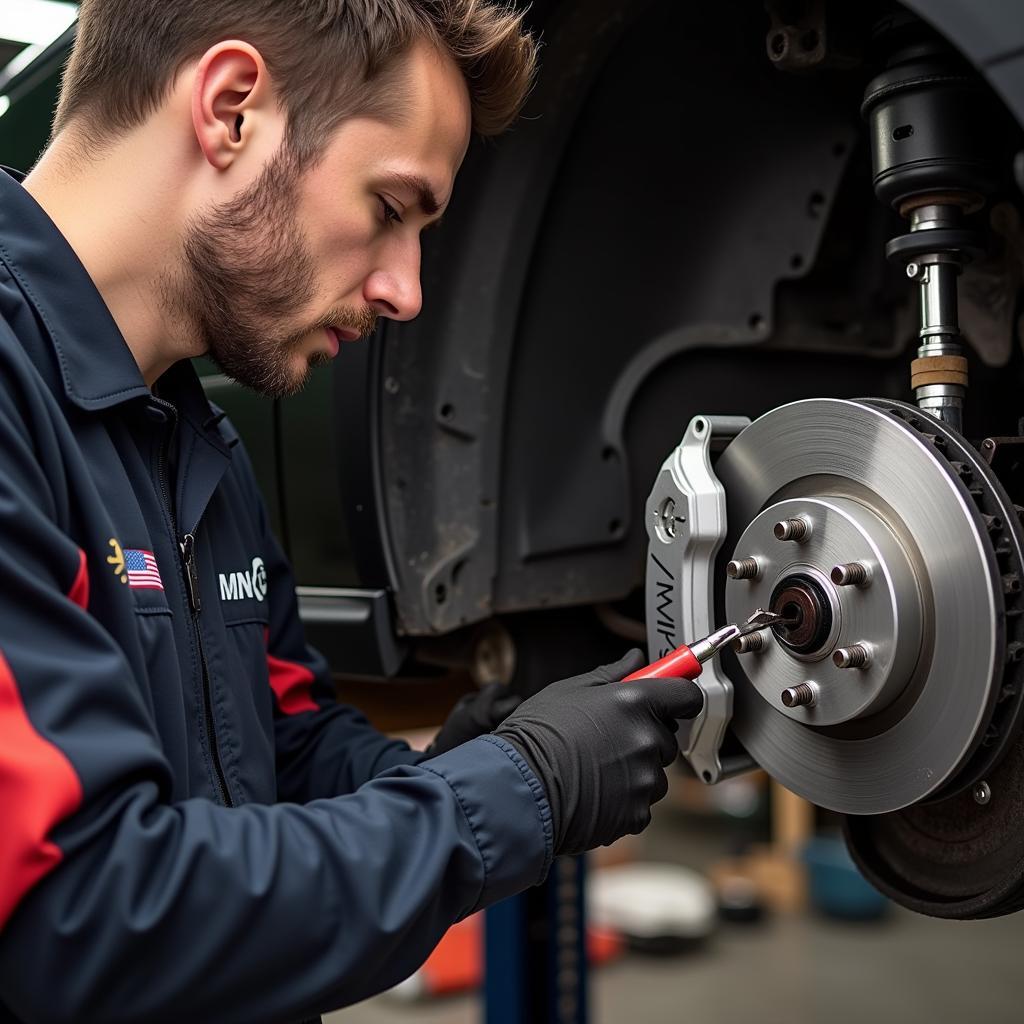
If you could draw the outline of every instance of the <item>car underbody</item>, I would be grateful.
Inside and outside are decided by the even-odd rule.
[[[952,42],[964,35],[902,7],[772,3],[551,5],[534,119],[470,167],[460,204],[426,270],[435,313],[386,339],[380,351],[376,510],[402,631],[425,637],[552,606],[603,606],[605,624],[629,632],[630,598],[644,591],[650,657],[763,607],[800,615],[799,627],[769,631],[703,675],[706,711],[680,743],[693,770],[708,783],[757,765],[811,802],[844,814],[849,848],[874,884],[913,909],[942,917],[987,917],[1020,907],[1024,858],[1021,763],[1022,641],[1019,396],[1020,191],[1013,172],[1021,141],[1010,90],[1001,94]]]

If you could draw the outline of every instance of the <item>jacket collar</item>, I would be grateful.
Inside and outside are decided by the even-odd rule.
[[[54,345],[67,397],[84,410],[97,411],[150,393],[133,356],[113,318],[79,258],[47,214],[21,184],[25,175],[4,167],[0,176],[0,258],[36,311]]]

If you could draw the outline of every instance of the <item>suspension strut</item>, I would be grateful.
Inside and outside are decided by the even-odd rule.
[[[957,280],[965,263],[984,252],[985,235],[969,226],[966,218],[982,209],[997,184],[993,147],[994,118],[986,92],[976,73],[941,41],[892,30],[888,66],[868,83],[861,110],[870,127],[874,186],[877,197],[909,222],[909,231],[890,240],[885,251],[890,260],[905,266],[907,277],[919,286],[919,350],[911,368],[911,384],[918,406],[962,433],[968,370],[958,322]]]

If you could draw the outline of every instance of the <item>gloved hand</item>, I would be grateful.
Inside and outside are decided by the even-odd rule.
[[[477,737],[493,731],[522,701],[522,697],[502,683],[492,683],[475,692],[463,696],[455,705],[433,741],[424,752],[427,757],[438,755]]]
[[[545,788],[552,811],[555,854],[576,854],[643,830],[650,821],[650,806],[665,796],[669,784],[664,769],[677,758],[677,719],[695,717],[703,708],[703,693],[689,680],[649,678],[622,684],[621,679],[642,667],[644,659],[636,649],[614,664],[603,666],[590,673],[553,683],[521,704],[494,732],[521,753]]]

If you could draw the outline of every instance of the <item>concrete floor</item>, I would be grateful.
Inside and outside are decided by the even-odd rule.
[[[1024,917],[1011,917],[988,922],[941,923],[898,911],[885,923],[860,926],[843,925],[815,918],[781,919],[750,927],[725,926],[704,951],[669,959],[653,959],[632,955],[593,973],[591,1024],[747,1024],[862,1024],[866,1022],[910,1024],[1007,1024],[1024,1020],[1024,981],[1020,951],[1024,934]],[[409,1006],[382,997],[325,1017],[326,1024],[482,1024],[477,1000],[467,996]]]
[[[841,924],[814,915],[771,918],[754,926],[724,925],[703,949],[667,960],[631,954],[592,973],[591,1024],[891,1024],[1007,1024],[1024,1021],[1024,914],[985,922],[949,922],[927,919],[895,908],[886,921],[869,924]],[[638,842],[640,855],[658,861],[673,861],[700,869],[724,853],[736,839],[735,828],[723,824],[721,818],[693,816],[680,810],[669,799],[657,807],[653,824]],[[326,1024],[483,1024],[477,999],[469,996],[408,1005],[384,996],[325,1017]]]

